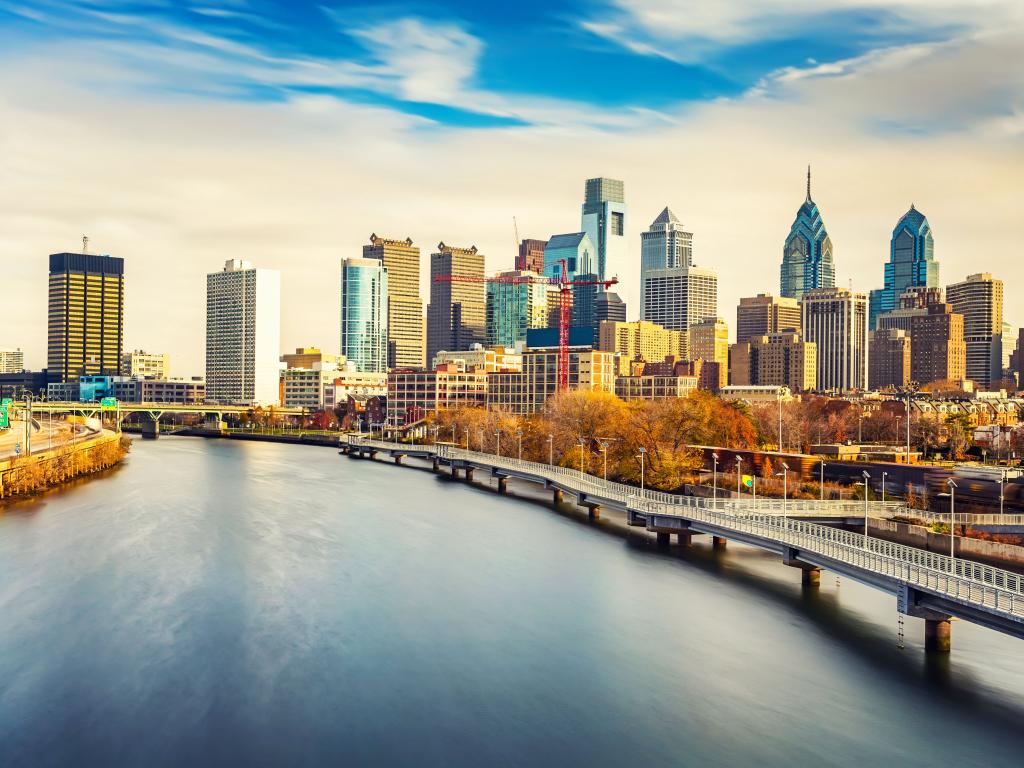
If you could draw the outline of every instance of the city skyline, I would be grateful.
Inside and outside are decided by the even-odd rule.
[[[19,150],[0,195],[0,251],[9,265],[9,320],[1,344],[24,349],[27,367],[40,368],[45,359],[45,260],[49,253],[75,250],[82,233],[93,237],[92,251],[126,259],[125,347],[168,351],[184,375],[203,371],[202,280],[208,266],[236,256],[282,272],[282,347],[338,348],[336,269],[341,258],[357,257],[369,231],[431,244],[444,237],[479,246],[488,275],[514,266],[514,215],[522,239],[578,230],[584,179],[602,176],[625,181],[629,204],[626,232],[630,263],[606,265],[634,319],[639,305],[639,234],[666,205],[692,230],[700,263],[720,273],[719,313],[728,317],[740,298],[777,286],[780,248],[802,195],[804,167],[815,167],[814,193],[836,248],[836,285],[864,292],[878,287],[894,220],[914,202],[941,234],[942,280],[953,284],[982,269],[1007,282],[1006,319],[1016,327],[1024,315],[1013,288],[1016,243],[1024,232],[1017,213],[1015,182],[1022,170],[1020,117],[985,77],[1019,42],[1018,12],[1011,3],[993,3],[986,14],[906,2],[865,13],[906,21],[914,12],[915,34],[893,23],[876,42],[858,27],[854,47],[828,52],[797,44],[723,92],[692,93],[684,75],[721,61],[701,48],[693,65],[614,45],[608,26],[581,33],[615,49],[592,52],[626,66],[636,87],[613,104],[598,94],[538,94],[506,106],[504,122],[449,115],[491,56],[506,50],[469,8],[455,7],[432,22],[415,6],[387,29],[423,57],[418,65],[427,81],[455,65],[467,68],[450,89],[371,103],[286,82],[304,55],[260,65],[269,92],[239,96],[223,64],[234,56],[253,66],[254,53],[275,48],[268,30],[244,51],[230,49],[231,29],[208,29],[215,19],[174,19],[143,33],[138,9],[115,20],[79,7],[90,23],[73,28],[53,11],[71,4],[45,3],[31,19],[7,3],[0,5],[0,26],[10,33],[1,95],[7,140]],[[729,39],[714,42],[732,56],[749,35],[789,40],[779,27],[749,7],[721,9]],[[389,43],[375,53],[391,62],[380,88],[422,86]],[[433,33],[440,42],[472,38],[477,51],[454,63],[415,31]],[[619,9],[616,22],[628,39],[662,49],[636,30],[647,16]],[[165,85],[169,69],[183,75],[183,87],[204,81],[224,88],[172,93]],[[73,39],[59,71],[46,64],[48,46]],[[153,320],[147,295],[156,290],[166,299],[162,321]],[[796,30],[809,18],[796,3],[784,15]],[[927,85],[954,72],[939,98]],[[427,270],[421,261],[420,297],[429,297]],[[120,40],[100,54],[88,42]],[[682,76],[685,85],[667,93],[665,81]],[[138,67],[113,70],[131,54]],[[561,54],[583,56],[578,40]],[[682,33],[671,27],[675,52]],[[1008,71],[1009,88],[1021,86]]]

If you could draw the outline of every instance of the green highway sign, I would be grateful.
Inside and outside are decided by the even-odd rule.
[[[0,429],[10,429],[9,407],[7,403],[0,405]]]
[[[116,398],[112,397],[105,397],[100,400],[100,405],[101,409],[106,410],[111,410],[117,408],[118,402]]]

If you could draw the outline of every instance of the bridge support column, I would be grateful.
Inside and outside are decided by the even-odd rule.
[[[401,465],[404,457],[401,455],[395,455],[393,458],[394,463],[397,465]]]
[[[451,473],[451,477],[454,479],[458,478],[458,470],[457,466],[453,463],[450,468]]]
[[[440,466],[438,458],[436,456],[432,458],[432,471],[437,474],[440,470]]]
[[[507,486],[508,478],[505,476],[497,476],[498,484],[498,492],[503,494],[507,493]]]
[[[925,651],[948,653],[951,649],[951,621],[948,619],[925,619]]]
[[[143,439],[158,439],[160,432],[160,423],[159,418],[155,418],[145,413],[142,418],[141,429],[141,435]]]
[[[727,543],[727,538],[716,536],[712,536],[712,543],[713,549],[720,550],[726,549]]]
[[[587,503],[586,505],[588,512],[588,518],[592,520],[600,519],[601,508],[600,505]]]
[[[802,569],[801,576],[801,585],[807,587],[815,587],[820,585],[820,569],[814,568]]]
[[[467,466],[463,469],[466,482],[473,482],[473,467]]]
[[[688,531],[680,531],[677,535],[677,542],[679,546],[688,548],[688,547],[692,546],[692,534]]]
[[[560,489],[552,489],[552,502],[554,507],[556,508],[563,503],[563,493]]]
[[[667,548],[670,544],[670,534],[666,532],[658,532],[656,535],[656,541],[658,546],[662,548]]]

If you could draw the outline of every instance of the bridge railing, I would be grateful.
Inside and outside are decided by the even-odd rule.
[[[1024,514],[1002,514],[994,513],[986,514],[964,513],[966,514],[956,513],[956,525],[989,525],[1024,526]],[[950,520],[950,512],[936,512],[906,508],[899,513],[904,517],[916,519],[925,524],[940,523],[948,526]]]
[[[681,515],[676,511],[638,498],[631,507],[642,515],[654,515],[706,522],[723,528],[748,533],[807,552],[815,553],[874,573],[919,586],[959,600],[964,600],[1024,618],[1024,577],[1016,573],[974,562],[926,551],[857,533],[773,515],[738,517],[713,509],[697,509]]]

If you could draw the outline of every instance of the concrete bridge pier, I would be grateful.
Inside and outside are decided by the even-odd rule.
[[[659,548],[668,548],[670,544],[670,533],[664,532],[657,532],[656,537],[656,542]]]
[[[556,508],[563,503],[564,498],[563,493],[560,489],[554,488],[552,491],[552,502],[554,507]]]
[[[398,454],[393,456],[393,460],[396,465],[401,465],[404,457],[400,454]]]
[[[688,548],[688,547],[692,546],[692,538],[693,534],[689,531],[681,531],[677,533],[677,542],[680,547]]]
[[[718,550],[722,550],[726,549],[727,545],[727,541],[724,537],[716,536],[712,536],[712,545],[713,549]]]
[[[786,547],[783,551],[783,563],[791,567],[797,568],[801,570],[801,584],[806,587],[817,587],[820,583],[820,568],[800,560],[798,551],[791,547]]]
[[[143,439],[158,439],[160,432],[160,424],[159,417],[154,417],[148,414],[143,414],[141,424],[141,435]]]
[[[474,469],[470,466],[464,466],[463,470],[466,482],[469,483],[473,481],[473,473]]]
[[[601,507],[599,504],[589,503],[590,502],[580,505],[586,507],[588,511],[588,518],[592,520],[600,519]]]
[[[432,458],[432,471],[437,474],[440,470],[440,464],[438,459],[436,456]]]
[[[820,585],[820,569],[816,568],[805,568],[801,570],[801,585],[805,587],[816,587]]]
[[[498,492],[503,494],[507,493],[508,476],[497,475],[498,487]]]
[[[925,618],[925,651],[948,653],[951,649],[951,618],[939,618],[931,619]]]

